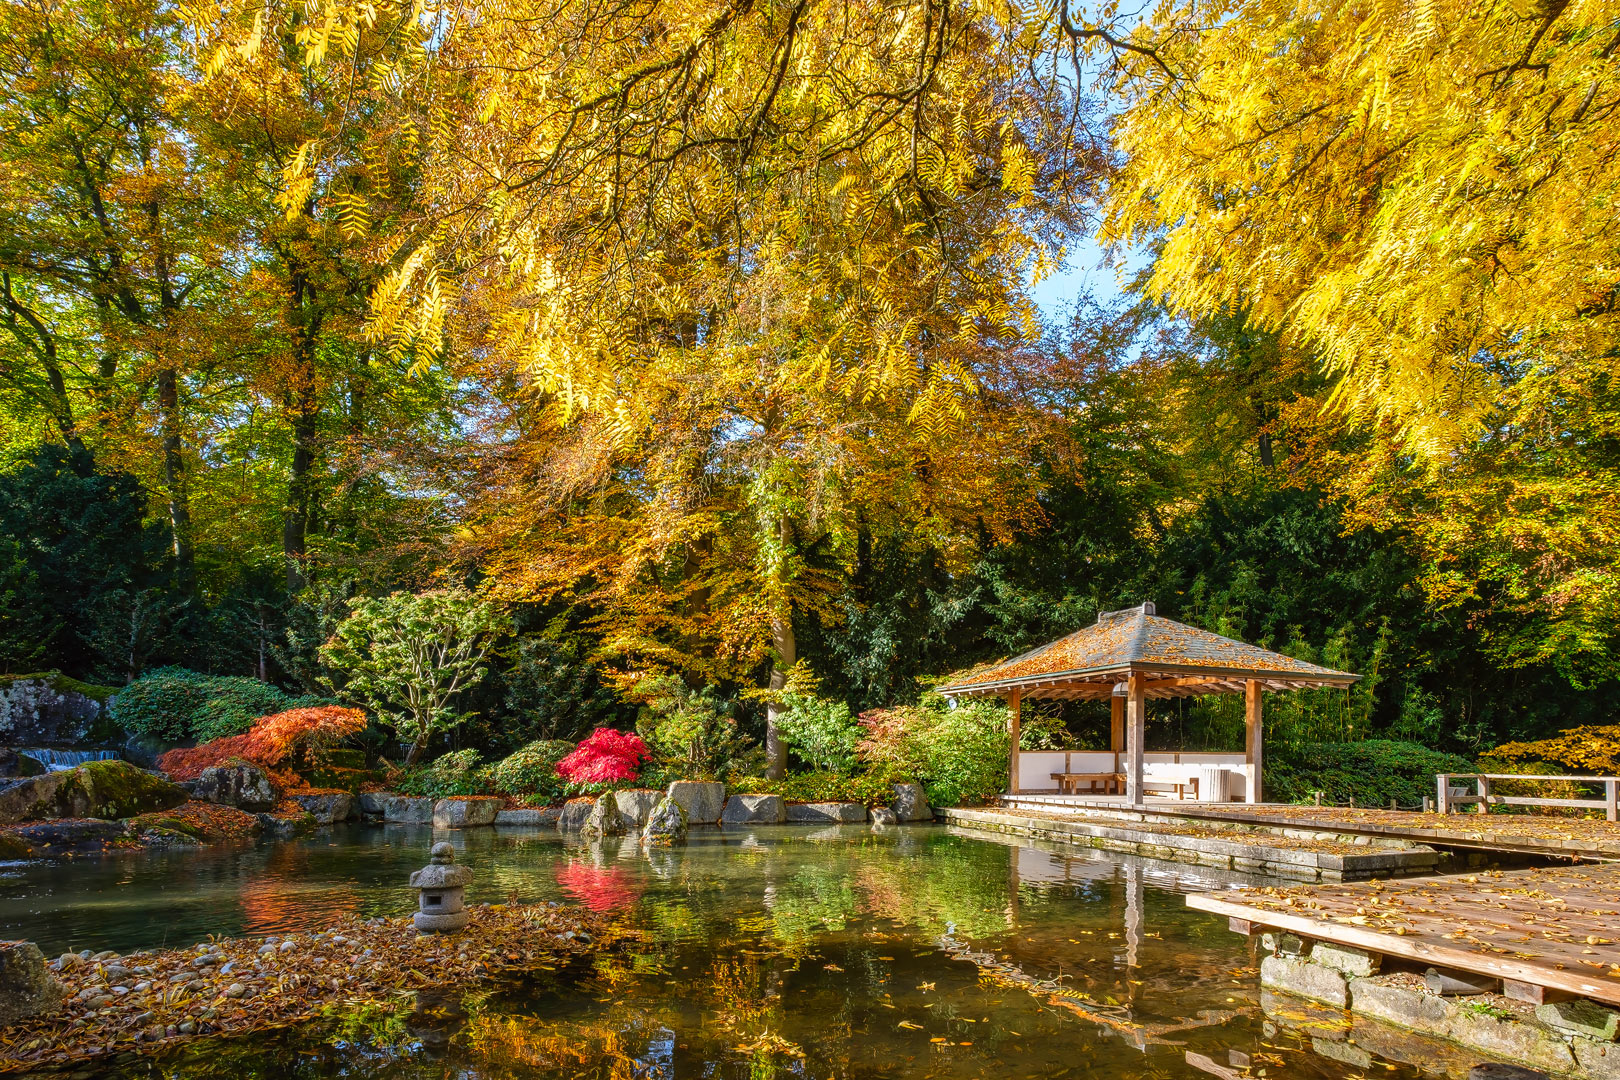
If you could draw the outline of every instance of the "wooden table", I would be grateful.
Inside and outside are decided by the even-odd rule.
[[[1100,781],[1103,785],[1103,794],[1117,793],[1123,786],[1125,778],[1123,773],[1115,772],[1075,773],[1060,772],[1050,774],[1058,783],[1060,792],[1067,793],[1078,793],[1080,782],[1086,782],[1089,791],[1095,792]]]

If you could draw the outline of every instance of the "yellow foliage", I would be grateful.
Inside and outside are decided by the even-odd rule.
[[[1368,6],[1336,0],[1187,0],[1162,8],[1133,41],[1119,84],[1129,97],[1116,129],[1129,162],[1111,200],[1109,235],[1126,241],[1162,237],[1148,291],[1182,311],[1243,313],[1314,351],[1337,380],[1335,406],[1396,424],[1405,449],[1439,465],[1457,446],[1478,439],[1505,389],[1540,382],[1567,388],[1579,374],[1615,370],[1620,277],[1620,81],[1616,0],[1521,4],[1472,0],[1400,0]]]
[[[1565,767],[1578,773],[1608,776],[1620,776],[1620,725],[1589,725],[1571,729],[1551,738],[1529,742],[1506,743],[1488,752],[1488,758],[1506,762],[1546,762]]]

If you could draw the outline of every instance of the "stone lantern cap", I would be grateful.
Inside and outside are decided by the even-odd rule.
[[[418,889],[444,889],[465,887],[474,878],[470,867],[454,865],[454,849],[449,843],[441,842],[431,848],[431,864],[412,873],[409,879],[410,887]]]

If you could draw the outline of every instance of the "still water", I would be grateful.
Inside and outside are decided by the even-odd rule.
[[[646,853],[634,841],[581,844],[549,830],[479,830],[434,836],[427,828],[354,826],[299,843],[0,867],[0,937],[32,938],[46,951],[186,945],[212,934],[253,935],[324,927],[337,913],[402,914],[414,905],[405,881],[435,839],[450,839],[476,873],[471,902],[563,900],[617,913],[639,932],[627,949],[534,977],[416,1001],[413,1006],[231,1041],[214,1040],[88,1075],[118,1076],[509,1080],[580,1078],[669,1080],[1066,1078],[1297,1077],[1416,1077],[1421,1072],[1333,1046],[1278,1024],[1261,1011],[1253,953],[1223,920],[1185,909],[1181,895],[1253,881],[1183,866],[927,826],[898,829],[774,827],[695,831],[688,846]]]

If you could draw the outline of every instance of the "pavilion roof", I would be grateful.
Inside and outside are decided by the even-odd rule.
[[[1095,624],[1010,659],[972,669],[938,690],[952,697],[1003,696],[1017,687],[1025,697],[1070,698],[1098,698],[1111,696],[1114,684],[1134,673],[1145,674],[1147,697],[1171,697],[1242,692],[1246,680],[1261,680],[1269,690],[1351,685],[1361,676],[1316,665],[1156,615],[1152,603],[1135,608],[1099,614]]]

